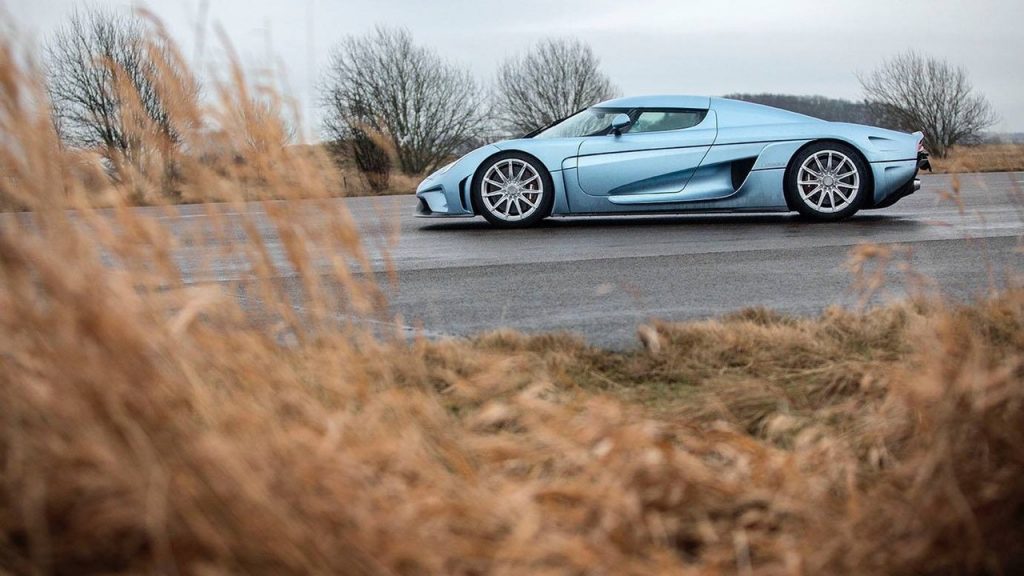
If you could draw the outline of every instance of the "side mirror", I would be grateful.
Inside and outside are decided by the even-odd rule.
[[[611,126],[613,134],[620,137],[622,130],[630,126],[632,122],[628,114],[620,113],[613,118]]]

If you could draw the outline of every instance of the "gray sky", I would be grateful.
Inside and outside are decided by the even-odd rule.
[[[967,68],[976,88],[988,97],[1001,119],[995,130],[1024,132],[1024,32],[1024,0],[865,0],[853,1],[813,0],[432,0],[165,0],[140,3],[123,0],[0,0],[30,40],[43,39],[76,5],[145,6],[157,14],[181,41],[184,51],[209,66],[222,53],[216,36],[206,32],[204,49],[199,50],[200,7],[208,3],[205,30],[220,24],[250,67],[272,63],[283,71],[289,88],[307,115],[316,121],[314,86],[332,45],[345,35],[363,33],[378,23],[409,28],[418,41],[436,49],[447,58],[470,68],[483,81],[491,80],[496,63],[547,36],[576,36],[590,43],[602,60],[604,70],[624,94],[671,93],[716,95],[732,92],[772,92],[858,98],[860,93],[856,72],[865,71],[898,52],[912,48],[926,54],[942,57]]]

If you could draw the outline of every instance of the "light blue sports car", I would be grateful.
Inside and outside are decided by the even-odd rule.
[[[689,96],[648,96],[617,99],[598,104],[519,139],[504,141],[477,149],[426,178],[417,189],[419,217],[483,217],[498,227],[526,227],[550,216],[700,212],[798,212],[810,219],[832,221],[848,218],[861,209],[884,208],[919,189],[918,170],[928,165],[921,132],[908,134],[867,126],[830,122],[766,106],[726,99]]]

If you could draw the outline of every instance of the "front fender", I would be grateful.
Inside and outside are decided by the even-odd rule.
[[[470,216],[474,214],[469,197],[469,182],[479,166],[485,159],[502,151],[494,145],[488,145],[477,149],[462,157],[444,172],[438,171],[424,179],[417,188],[416,194],[419,199],[426,203],[432,216]]]
[[[583,140],[579,138],[557,138],[547,139],[535,138],[503,141],[494,145],[502,151],[516,151],[531,155],[539,160],[552,175],[563,169],[563,162],[567,159],[577,157]]]

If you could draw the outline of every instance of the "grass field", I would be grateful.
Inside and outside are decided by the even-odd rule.
[[[962,146],[953,148],[947,158],[932,159],[932,164],[935,171],[941,173],[1001,172],[1009,172],[1024,171],[1024,145],[1012,144],[984,144],[975,146]]]
[[[282,196],[260,178],[240,179],[237,186],[227,194],[215,187],[211,190],[200,190],[186,186],[184,192],[177,186],[155,185],[144,195],[122,197],[124,190],[106,185],[104,177],[91,178],[93,186],[88,189],[90,206],[111,206],[126,202],[137,205],[149,205],[165,203],[195,203],[224,201],[241,198],[248,200],[274,199],[291,197],[292,193]],[[424,175],[405,175],[396,170],[391,173],[389,187],[383,191],[374,191],[355,167],[346,162],[335,164],[319,146],[297,146],[288,148],[295,154],[308,156],[310,168],[323,172],[321,176],[328,184],[328,191],[332,196],[350,197],[413,194]],[[987,144],[975,146],[954,148],[948,158],[932,158],[934,173],[959,173],[1024,171],[1024,146],[1009,144]],[[99,172],[99,158],[86,155],[78,157],[78,165],[89,167],[93,173]]]
[[[202,164],[204,173],[213,178],[230,180],[233,184],[227,188],[214,181],[208,181],[208,186],[202,189],[186,179],[171,183],[148,176],[142,179],[144,186],[113,186],[105,171],[104,162],[98,154],[78,151],[62,151],[64,170],[72,173],[81,185],[77,192],[85,196],[77,201],[95,207],[108,207],[120,205],[150,205],[292,198],[304,188],[298,185],[291,190],[279,190],[280,182],[269,182],[264,171],[274,170],[272,163],[263,166],[235,165],[226,159],[195,158],[185,159],[183,171],[196,170],[196,166]],[[285,157],[302,157],[305,170],[316,173],[324,187],[323,192],[335,197],[352,197],[412,194],[425,175],[407,175],[393,169],[388,188],[382,191],[373,190],[351,162],[343,159],[339,163],[321,145],[297,145],[284,147],[274,154],[259,153],[263,156],[272,156],[271,163]],[[947,158],[933,158],[931,162],[935,173],[958,173],[1024,171],[1024,145],[1006,144],[986,144],[966,147],[954,147]],[[0,210],[24,209],[25,205],[13,203],[11,198],[0,198]],[[233,137],[221,133],[221,140],[232,141]],[[225,142],[226,149],[232,149],[232,145]]]
[[[485,334],[467,341],[407,340],[338,319],[384,319],[381,291],[374,282],[355,222],[331,198],[337,182],[321,169],[322,156],[276,148],[250,148],[226,161],[178,157],[180,197],[245,201],[255,182],[267,196],[312,200],[268,205],[265,211],[302,286],[302,313],[275,278],[281,272],[244,209],[245,235],[228,234],[215,213],[203,240],[222,257],[245,263],[263,313],[256,320],[229,291],[185,284],[174,262],[174,240],[159,220],[124,207],[139,197],[158,203],[165,173],[158,162],[137,164],[114,182],[61,150],[49,119],[36,108],[42,93],[36,76],[0,41],[0,201],[34,210],[32,219],[0,228],[0,574],[583,574],[880,574],[1014,573],[1024,564],[1024,293],[1011,285],[972,305],[953,305],[934,295],[869,311],[831,310],[817,318],[794,318],[755,308],[708,322],[641,326],[635,351],[598,350],[566,335]],[[873,289],[870,270],[888,259],[884,247],[859,247],[850,257],[862,290]],[[247,105],[244,89],[223,86],[221,106],[234,110]],[[182,136],[193,150],[211,135],[182,122]],[[269,129],[259,114],[237,129],[248,138]],[[93,211],[97,183],[115,211]],[[312,263],[333,263],[328,279]],[[227,130],[225,147],[245,139]],[[318,210],[314,227],[303,210]],[[200,112],[174,109],[188,119]]]

